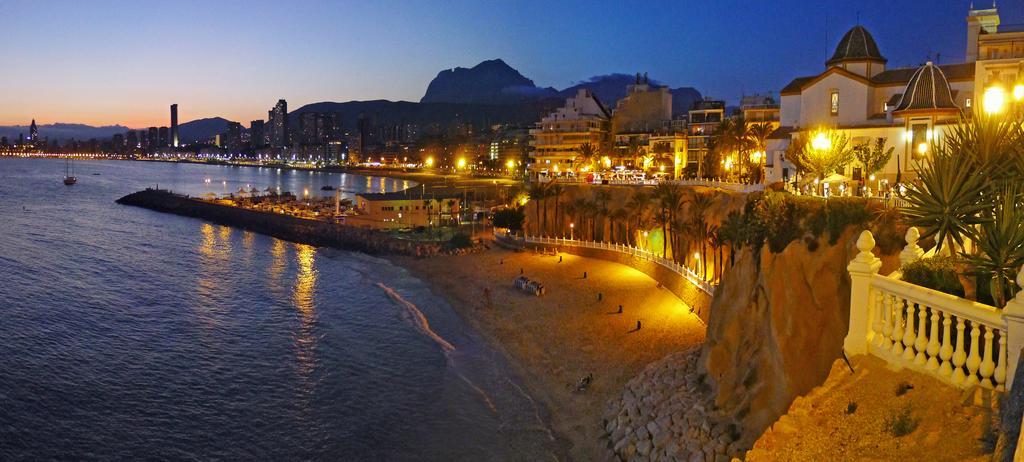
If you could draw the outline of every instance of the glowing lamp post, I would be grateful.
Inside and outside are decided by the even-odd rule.
[[[982,102],[982,108],[985,113],[989,115],[994,115],[1002,113],[1005,109],[1006,101],[1006,91],[1000,86],[996,85],[985,89]],[[1024,96],[1024,89],[1022,89],[1022,96]],[[1016,94],[1016,87],[1015,89],[1015,96]]]
[[[570,223],[569,225],[570,229],[570,240],[574,240],[574,223]]]

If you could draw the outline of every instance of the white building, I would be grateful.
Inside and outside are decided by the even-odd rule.
[[[824,71],[816,75],[796,78],[781,91],[780,127],[773,135],[768,145],[769,156],[765,175],[769,182],[791,179],[795,172],[793,166],[785,160],[784,151],[794,136],[821,128],[829,128],[841,131],[849,137],[853,145],[868,143],[877,138],[885,138],[888,146],[895,148],[892,159],[878,176],[880,181],[894,181],[899,173],[905,179],[914,162],[929,153],[948,125],[956,121],[961,111],[969,112],[975,97],[976,63],[937,65],[930,62],[918,67],[886,69],[887,62],[870,33],[859,24],[846,33],[840,41],[831,59],[826,62]],[[863,176],[858,165],[849,165],[842,174],[859,181]]]
[[[589,144],[599,152],[606,150],[609,143],[610,123],[611,113],[597,98],[593,93],[586,89],[580,89],[574,97],[567,99],[565,105],[546,116],[530,130],[530,169],[533,174],[544,172],[556,173],[572,170],[574,159],[579,156],[578,149],[585,144]]]

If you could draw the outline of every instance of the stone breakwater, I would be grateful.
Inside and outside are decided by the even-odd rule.
[[[146,189],[120,198],[116,203],[142,207],[157,211],[202,219],[218,224],[240,228],[286,240],[316,246],[331,247],[379,255],[398,255],[425,257],[444,254],[465,253],[471,249],[449,249],[441,243],[409,241],[394,238],[382,231],[343,225],[213,203],[161,190]]]
[[[735,423],[716,421],[713,415],[714,401],[707,386],[702,383],[698,365],[700,349],[695,348],[676,353],[650,364],[626,385],[621,397],[612,399],[606,406],[604,421],[606,438],[614,459],[626,461],[729,461],[736,457],[742,457],[744,450],[738,442],[739,430]]]

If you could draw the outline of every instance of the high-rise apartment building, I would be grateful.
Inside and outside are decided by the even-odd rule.
[[[173,103],[170,107],[171,113],[171,131],[170,135],[171,137],[170,141],[172,146],[176,148],[179,146],[178,118],[178,105]]]
[[[159,140],[158,145],[161,147],[168,147],[168,127],[163,126],[159,128]]]
[[[252,148],[257,149],[264,147],[267,143],[266,139],[265,124],[264,120],[252,120],[250,123],[250,144]]]
[[[286,147],[290,145],[289,129],[287,103],[285,99],[280,99],[269,114],[270,121],[270,137],[272,147],[279,148]]]

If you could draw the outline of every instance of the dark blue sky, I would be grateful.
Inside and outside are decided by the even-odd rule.
[[[262,117],[278,98],[287,98],[293,109],[311,102],[362,99],[418,100],[437,71],[499,57],[542,86],[562,88],[595,75],[642,72],[674,86],[693,86],[706,95],[737,101],[742,93],[776,92],[793,77],[819,72],[841,35],[860,20],[873,34],[891,66],[917,65],[940,52],[944,64],[964,59],[966,0],[688,1],[643,2],[607,1],[338,1],[142,1],[0,0],[0,54],[5,64],[0,75],[0,124],[24,123],[33,116],[43,122],[119,123],[141,127],[165,122],[168,103],[180,103],[183,120],[219,115],[241,121]],[[1002,0],[1003,24],[1024,23],[1022,0]]]

